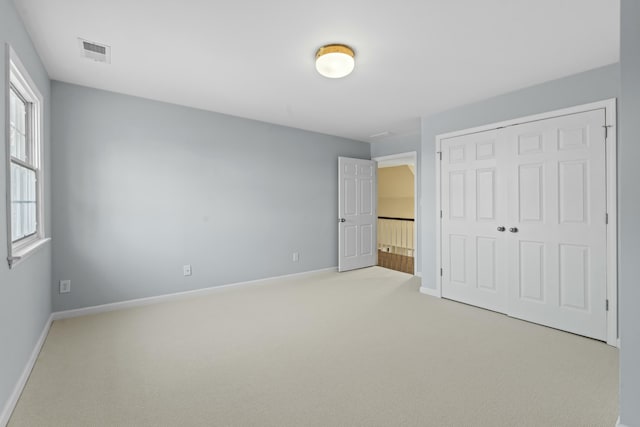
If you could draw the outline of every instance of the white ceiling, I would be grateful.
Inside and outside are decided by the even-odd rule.
[[[393,135],[419,133],[419,117],[535,84],[619,61],[619,0],[326,0],[322,1],[280,0],[14,0],[52,79],[365,141],[385,140],[368,136],[389,130]],[[324,79],[314,71],[314,53],[320,45],[337,42],[351,45],[356,52],[356,68],[353,74],[341,80]],[[78,37],[112,46],[112,64],[95,63],[80,57]]]

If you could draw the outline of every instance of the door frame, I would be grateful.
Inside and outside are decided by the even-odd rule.
[[[415,168],[414,179],[414,227],[413,238],[415,248],[414,249],[414,271],[413,275],[420,277],[423,275],[417,269],[418,263],[418,226],[419,222],[418,205],[418,174],[419,172],[417,151],[410,151],[412,152],[407,152],[390,155],[373,157],[372,160],[377,162],[376,167],[379,167],[378,163],[382,162],[393,164],[397,162],[397,165],[404,165],[409,163],[413,164]],[[376,197],[376,204],[378,203],[377,196]],[[377,241],[376,243],[376,251],[377,249]]]
[[[442,298],[442,277],[441,240],[442,236],[441,201],[441,147],[444,140],[459,136],[511,126],[600,109],[605,109],[606,153],[606,163],[607,217],[608,221],[607,232],[606,293],[608,302],[607,321],[607,344],[619,347],[618,318],[617,253],[618,249],[617,202],[617,122],[616,97],[605,100],[581,105],[503,121],[461,130],[437,135],[435,142],[436,208],[436,289],[421,287],[421,292],[435,297]]]

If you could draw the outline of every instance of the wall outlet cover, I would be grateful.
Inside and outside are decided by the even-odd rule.
[[[192,272],[191,265],[184,265],[183,268],[183,275],[186,276],[191,276],[192,274]]]
[[[70,280],[60,280],[59,285],[59,293],[61,294],[70,292]]]

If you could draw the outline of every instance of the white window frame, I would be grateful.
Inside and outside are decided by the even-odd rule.
[[[42,151],[43,147],[43,97],[14,50],[7,43],[5,53],[5,125],[6,181],[7,238],[8,255],[7,260],[10,268],[14,267],[51,239],[46,238],[44,223],[44,196]],[[11,85],[31,105],[30,120],[27,125],[29,134],[30,153],[33,159],[28,163],[35,168],[36,178],[36,233],[13,242],[12,237],[11,190],[11,166],[12,162],[10,148],[10,89]]]

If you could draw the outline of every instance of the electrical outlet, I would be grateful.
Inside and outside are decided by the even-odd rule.
[[[59,293],[61,294],[70,292],[70,284],[71,286],[70,280],[60,280],[59,285]]]
[[[297,252],[293,252],[292,255],[292,261],[294,262],[298,262],[299,260],[299,253]]]
[[[183,275],[186,276],[191,276],[192,274],[192,270],[191,265],[184,265],[183,268]]]

